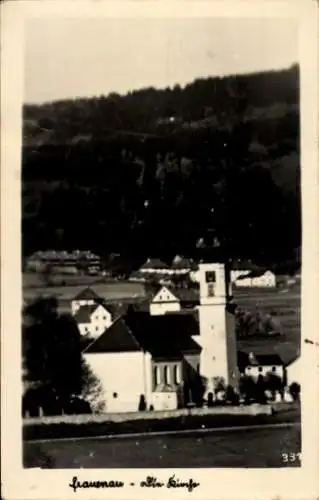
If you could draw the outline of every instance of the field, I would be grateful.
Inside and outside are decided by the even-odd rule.
[[[257,354],[268,353],[275,353],[279,354],[285,363],[290,361],[297,356],[300,345],[300,311],[301,307],[300,286],[296,286],[290,289],[277,289],[260,291],[255,289],[249,290],[234,290],[234,299],[239,308],[247,309],[252,312],[257,311],[271,315],[278,320],[281,326],[282,335],[280,337],[254,338],[241,340],[238,342],[239,348],[248,351],[252,351]]]
[[[301,447],[300,425],[296,423],[288,427],[280,427],[237,430],[220,431],[203,434],[197,434],[193,432],[187,435],[146,436],[135,438],[113,439],[102,439],[92,438],[81,440],[74,439],[65,441],[29,442],[24,443],[24,467],[68,468],[185,468],[208,467],[277,467],[300,466],[300,460],[289,463],[285,462],[283,453],[300,453]]]
[[[297,356],[300,345],[300,284],[296,284],[288,289],[234,289],[234,299],[239,307],[253,312],[257,311],[270,314],[279,320],[282,332],[280,337],[255,338],[240,340],[238,344],[239,348],[248,351],[253,351],[257,354],[266,353],[278,353],[286,364]],[[145,286],[141,283],[125,281],[103,280],[92,276],[76,277],[72,276],[64,278],[66,282],[66,286],[45,286],[37,275],[26,274],[23,278],[23,295],[26,302],[31,301],[40,296],[57,296],[63,311],[69,309],[70,302],[85,286],[92,286],[96,293],[103,297],[108,301],[117,301],[124,302],[128,300],[138,300],[145,296]]]

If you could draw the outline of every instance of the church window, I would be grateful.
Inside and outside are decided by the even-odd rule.
[[[154,377],[154,384],[156,387],[159,383],[159,368],[156,366],[155,365],[153,373]]]
[[[169,384],[170,382],[169,371],[169,367],[170,366],[166,365],[164,367],[164,384]]]
[[[180,377],[180,369],[179,365],[175,365],[174,368],[174,382],[175,384],[179,384],[181,382]]]

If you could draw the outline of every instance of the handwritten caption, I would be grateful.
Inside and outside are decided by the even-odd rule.
[[[74,493],[79,489],[84,488],[86,489],[91,488],[122,488],[128,485],[131,487],[150,488],[183,488],[190,492],[194,491],[200,484],[190,477],[187,481],[177,478],[174,473],[173,475],[169,477],[167,481],[162,481],[157,478],[152,476],[148,476],[143,480],[139,482],[130,482],[126,484],[122,481],[113,480],[103,481],[83,481],[79,480],[77,476],[74,476],[71,483],[70,482],[69,487],[73,489]]]

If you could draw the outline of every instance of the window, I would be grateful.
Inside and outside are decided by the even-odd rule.
[[[181,380],[180,379],[180,369],[179,365],[175,365],[174,368],[174,383],[176,384],[180,384]]]
[[[115,391],[113,394],[113,398],[117,398],[118,396],[118,395]]]
[[[106,316],[103,316],[103,320],[106,320]]]
[[[258,372],[263,372],[263,367],[258,367]]]
[[[98,331],[99,329],[98,325],[96,328],[95,326],[95,330]]]
[[[215,289],[214,284],[210,284],[212,283],[208,284],[208,295],[209,297],[213,297],[215,294]]]
[[[274,366],[272,368],[272,372],[276,372],[277,368],[278,367]]]
[[[215,271],[206,271],[205,277],[206,279],[206,283],[215,283],[216,281],[216,275]]]
[[[164,368],[164,384],[168,384],[170,383],[169,370],[169,366],[165,365]]]

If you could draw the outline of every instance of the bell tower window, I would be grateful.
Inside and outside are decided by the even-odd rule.
[[[215,271],[206,271],[205,277],[206,279],[206,283],[215,283],[216,281],[216,275]]]

